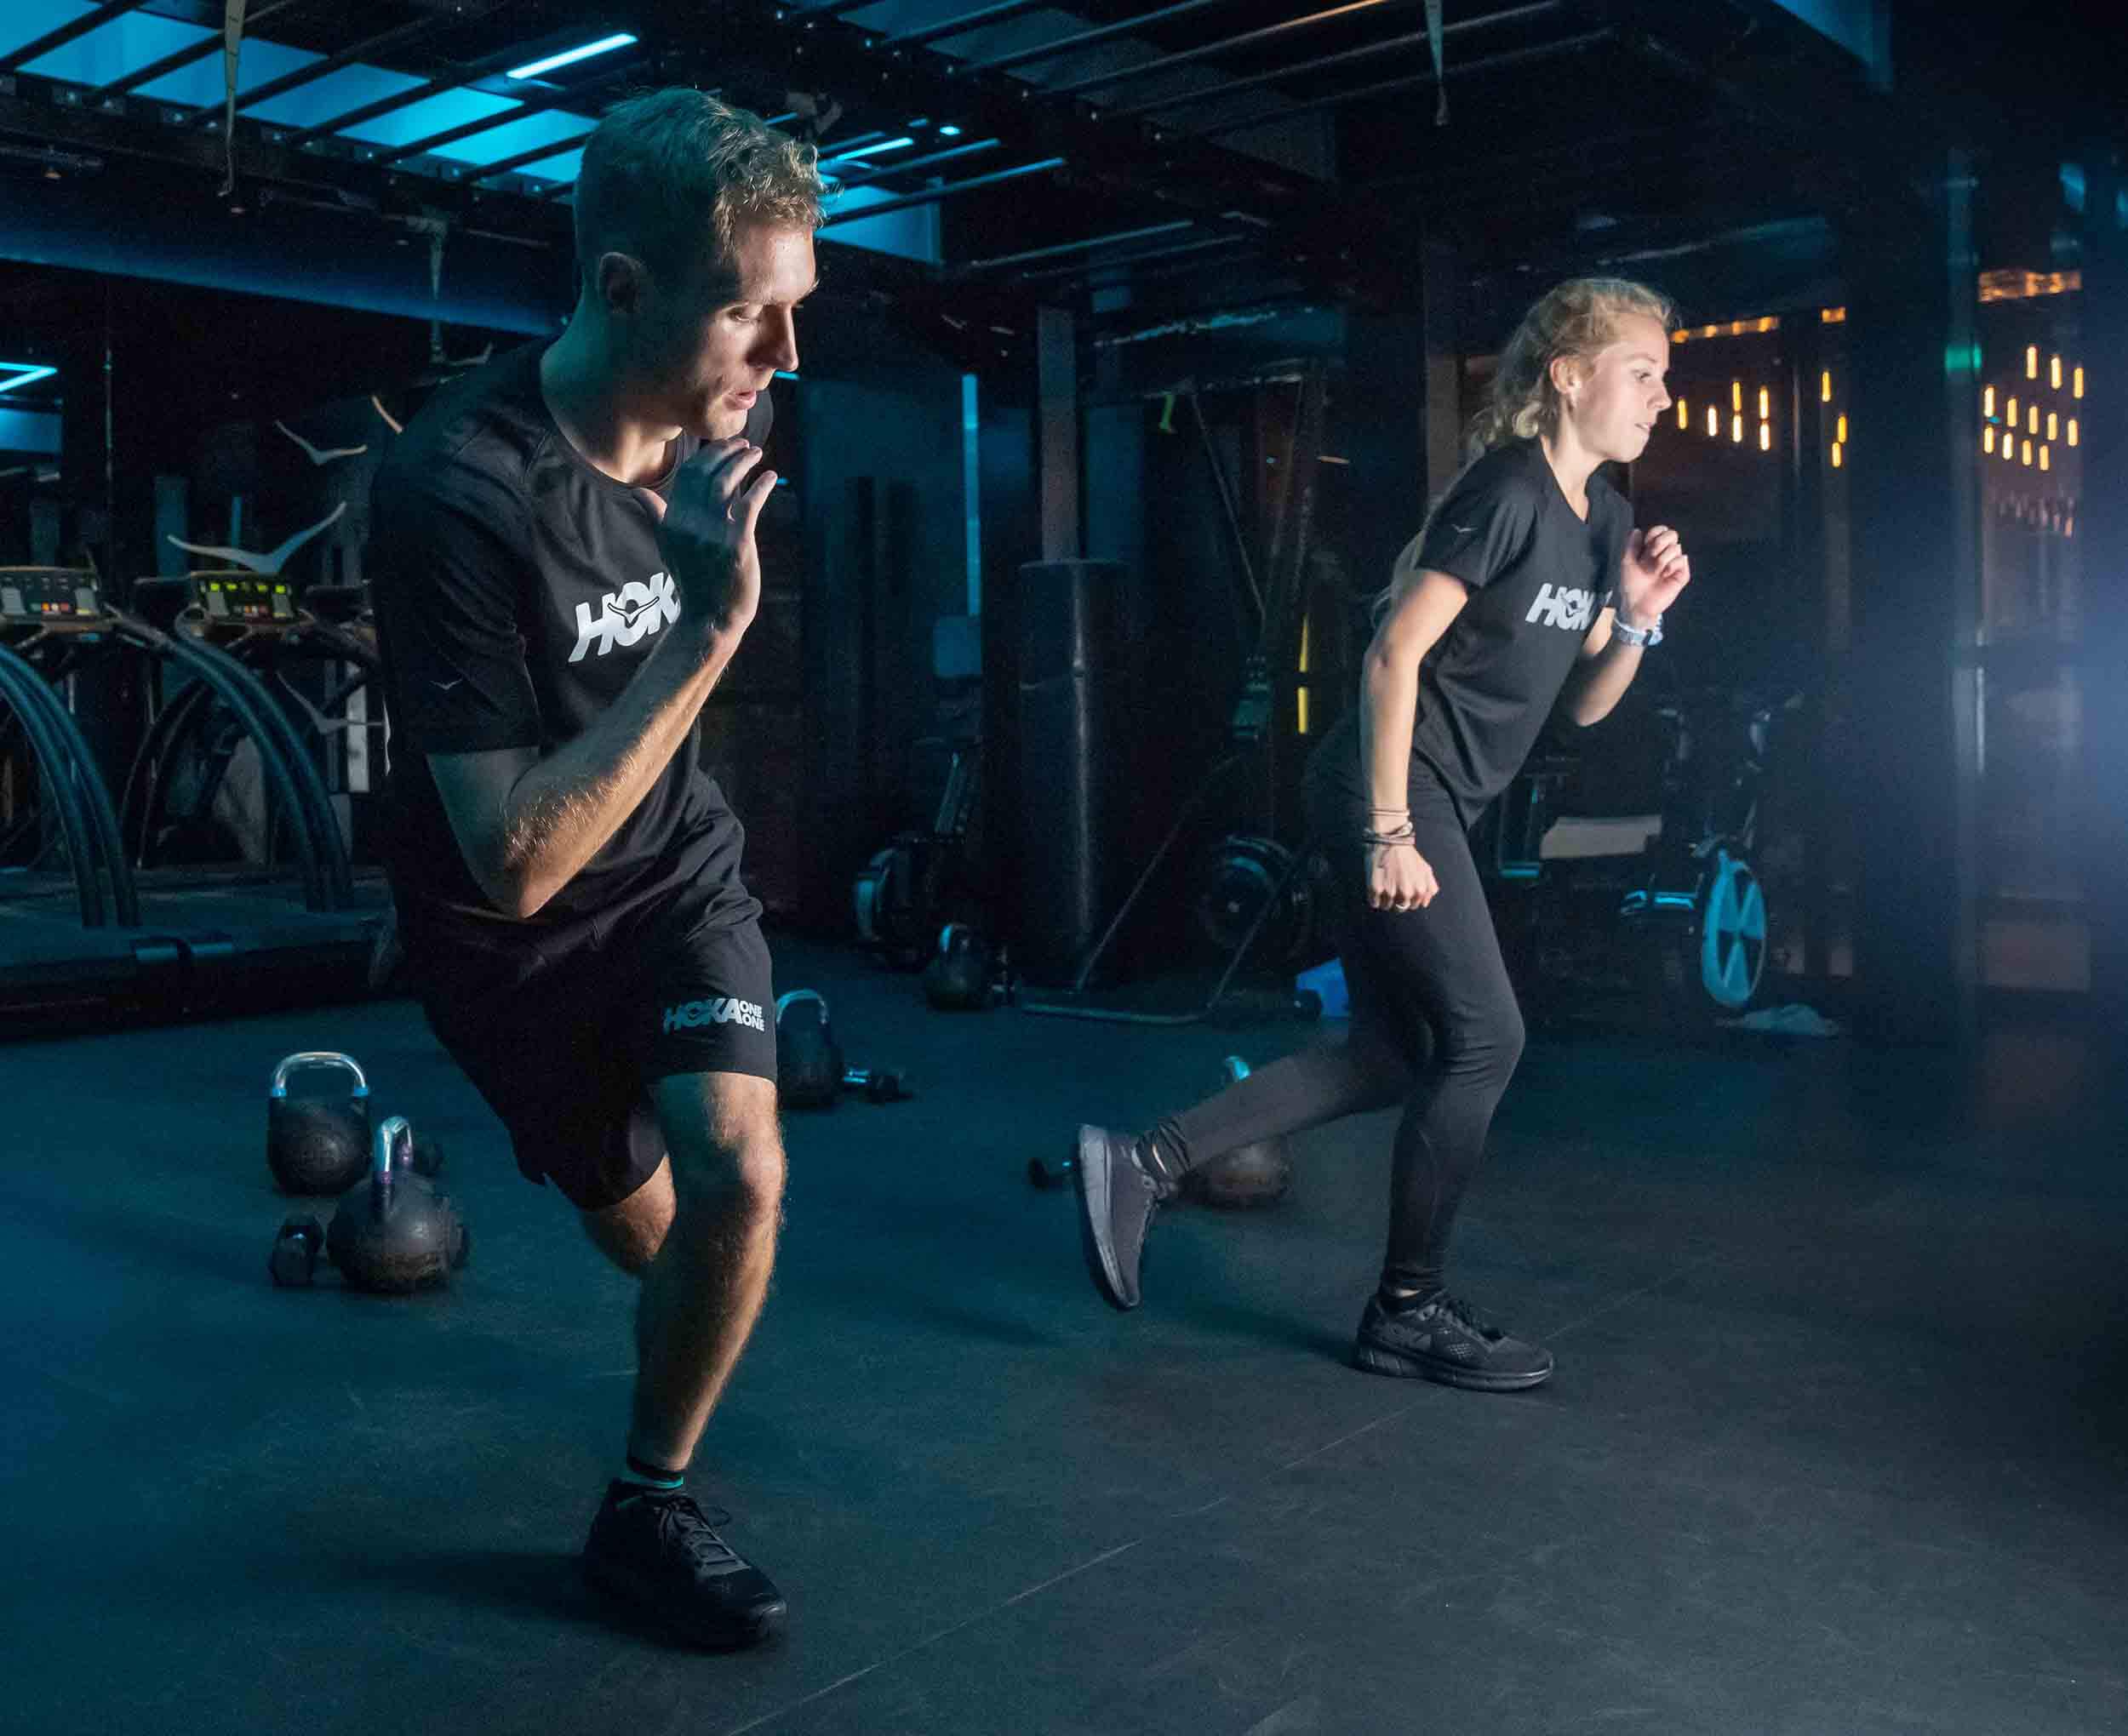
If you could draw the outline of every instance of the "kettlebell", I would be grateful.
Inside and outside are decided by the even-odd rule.
[[[923,976],[924,992],[930,1004],[939,1010],[981,1010],[990,1006],[993,959],[991,946],[976,930],[966,924],[949,923],[941,930],[935,951],[927,965]]]
[[[1186,1183],[1191,1193],[1204,1203],[1227,1208],[1254,1208],[1274,1203],[1287,1192],[1291,1179],[1291,1165],[1286,1139],[1282,1135],[1237,1148],[1191,1171]],[[1229,1054],[1222,1064],[1226,1083],[1231,1085],[1248,1077],[1250,1069],[1241,1057]]]
[[[270,1087],[266,1157],[276,1182],[286,1192],[300,1195],[339,1195],[359,1181],[369,1165],[371,1130],[368,1083],[362,1069],[352,1057],[338,1052],[299,1052],[284,1058],[274,1069]],[[313,1067],[344,1068],[354,1082],[346,1099],[288,1098],[287,1080],[297,1070]]]
[[[816,991],[803,989],[788,991],[776,1002],[776,1027],[778,1048],[778,1096],[782,1107],[795,1109],[831,1108],[839,1100],[846,1072],[842,1052],[833,1032],[826,1001]]]
[[[316,1218],[306,1214],[285,1218],[269,1254],[268,1271],[276,1287],[307,1287],[312,1283],[317,1258],[324,1241],[325,1231]]]
[[[469,1259],[469,1239],[463,1223],[447,1197],[411,1171],[412,1128],[405,1117],[394,1115],[375,1129],[369,1185],[346,1194],[336,1210],[326,1237],[326,1253],[352,1287],[377,1293],[407,1293],[428,1284],[442,1284]]]

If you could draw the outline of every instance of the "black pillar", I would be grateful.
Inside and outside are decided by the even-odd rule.
[[[1833,871],[1832,809],[1835,787],[1824,746],[1833,673],[1828,562],[1826,466],[1828,437],[1823,388],[1826,364],[1822,323],[1806,312],[1784,321],[1782,362],[1787,374],[1782,526],[1787,594],[1792,602],[1786,631],[1799,642],[1811,685],[1800,727],[1809,733],[1801,751],[1782,757],[1799,768],[1807,784],[1798,794],[1798,817],[1804,848],[1802,974],[1818,982],[1828,975]]]
[[[1961,1042],[1973,1032],[1976,966],[1974,827],[1977,774],[1978,567],[1976,263],[1971,237],[1972,175],[1964,152],[1952,152],[1929,183],[1911,192],[1895,181],[1886,207],[1856,220],[1847,237],[1852,440],[1846,448],[1852,513],[1853,666],[1859,859],[1855,920],[1857,1016],[1864,1033],[1886,1041]]]
[[[1042,558],[1050,562],[1077,559],[1083,547],[1080,503],[1079,414],[1075,320],[1068,309],[1038,308],[1037,330],[1038,474],[1041,508]]]
[[[2083,314],[2088,387],[2081,408],[2085,485],[2077,511],[2076,535],[2082,541],[2085,591],[2080,683],[2083,699],[2086,816],[2084,890],[2091,936],[2091,973],[2094,1017],[2119,1039],[2128,1036],[2128,495],[2118,484],[2128,457],[2128,237],[2117,214],[2125,175],[2110,143],[2102,142],[2089,151],[2085,226]]]
[[[1416,305],[1385,313],[1353,313],[1347,321],[1345,376],[1330,427],[1337,452],[1350,461],[1346,495],[1351,504],[1342,530],[1355,585],[1364,593],[1387,584],[1394,559],[1418,530],[1430,500],[1444,491],[1458,468],[1461,425],[1460,365],[1456,298],[1457,275],[1455,256],[1443,246],[1428,244],[1416,250],[1420,266]]]

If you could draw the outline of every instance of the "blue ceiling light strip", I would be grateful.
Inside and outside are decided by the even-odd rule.
[[[0,362],[0,394],[54,375],[57,373],[55,367],[21,363]]]
[[[530,78],[585,60],[634,44],[638,40],[634,35],[624,32],[615,34],[510,71],[505,76],[510,79],[518,80]]]
[[[847,151],[821,159],[823,165],[861,160],[876,155],[911,147],[916,143],[912,137],[905,136]]]

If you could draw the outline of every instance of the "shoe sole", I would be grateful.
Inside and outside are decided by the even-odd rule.
[[[711,1650],[739,1650],[762,1643],[774,1636],[787,1613],[787,1603],[781,1598],[724,1628],[706,1629],[690,1625],[669,1613],[664,1596],[632,1572],[586,1556],[582,1562],[585,1575],[595,1587],[651,1615],[666,1630],[690,1645]]]
[[[1107,1221],[1110,1202],[1111,1176],[1105,1142],[1095,1130],[1082,1126],[1078,1135],[1077,1160],[1073,1167],[1079,1213],[1082,1248],[1090,1275],[1102,1298],[1119,1311],[1132,1311],[1138,1303],[1124,1299],[1113,1249],[1095,1226]]]
[[[1356,1345],[1352,1359],[1354,1367],[1366,1372],[1398,1378],[1419,1378],[1466,1390],[1497,1392],[1527,1390],[1547,1382],[1554,1370],[1551,1365],[1533,1373],[1488,1372],[1457,1364],[1441,1362],[1363,1343]]]

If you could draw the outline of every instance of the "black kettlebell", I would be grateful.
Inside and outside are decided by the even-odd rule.
[[[284,1219],[269,1255],[268,1271],[276,1287],[307,1287],[312,1283],[317,1261],[325,1239],[325,1231],[316,1218],[308,1214]]]
[[[842,1052],[834,1035],[826,1000],[816,991],[804,989],[786,992],[776,1002],[779,1099],[783,1107],[797,1109],[831,1108],[839,1100],[846,1071]]]
[[[377,1293],[407,1293],[426,1285],[443,1283],[469,1259],[469,1238],[462,1220],[447,1198],[411,1170],[412,1128],[405,1117],[394,1116],[376,1128],[369,1186],[348,1194],[340,1203],[326,1236],[326,1253],[352,1287]]]
[[[358,1182],[370,1165],[371,1130],[368,1083],[361,1068],[351,1056],[337,1052],[300,1052],[284,1058],[275,1068],[270,1086],[266,1157],[275,1180],[285,1192],[300,1195],[339,1195]],[[312,1066],[343,1068],[354,1082],[346,1099],[289,1098],[286,1083],[292,1072]]]
[[[1291,1165],[1286,1139],[1278,1135],[1222,1154],[1190,1172],[1185,1180],[1187,1194],[1205,1204],[1230,1208],[1252,1208],[1273,1204],[1284,1196],[1291,1183]],[[1248,1077],[1250,1070],[1240,1056],[1228,1055],[1222,1063],[1226,1082],[1231,1085]]]
[[[926,967],[923,979],[924,993],[931,1006],[941,1010],[981,1010],[990,1006],[993,959],[991,946],[976,930],[966,924],[949,923],[941,931],[937,948]]]

